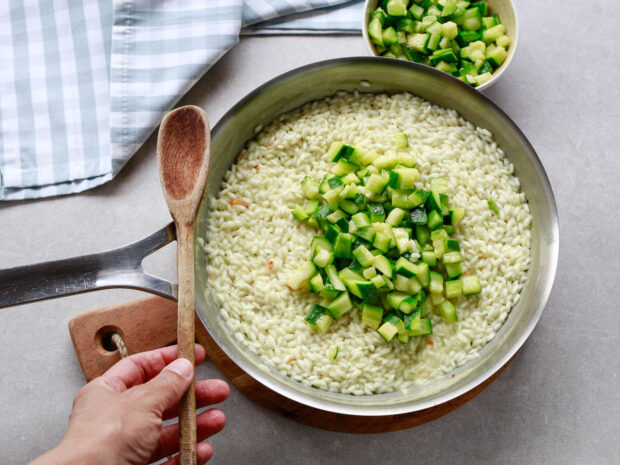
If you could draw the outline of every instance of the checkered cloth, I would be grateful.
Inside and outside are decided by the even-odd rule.
[[[99,185],[113,178],[155,129],[163,116],[204,74],[225,53],[238,42],[240,34],[314,33],[360,33],[362,0],[21,0],[4,0],[0,5],[0,200],[35,198],[79,192]]]

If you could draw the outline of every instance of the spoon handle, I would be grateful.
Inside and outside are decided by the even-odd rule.
[[[194,236],[193,227],[185,225],[177,225],[178,249],[178,269],[179,285],[178,308],[178,357],[188,359],[194,365],[195,352],[194,283]],[[180,454],[179,461],[180,465],[196,465],[196,412],[195,385],[193,380],[191,385],[181,400],[179,427],[180,440],[179,447]]]

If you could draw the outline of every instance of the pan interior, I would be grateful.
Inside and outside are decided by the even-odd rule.
[[[557,213],[549,181],[534,150],[516,125],[495,105],[479,93],[456,79],[426,66],[394,60],[364,57],[340,59],[316,63],[287,73],[265,84],[244,98],[223,117],[213,130],[210,169],[205,194],[206,198],[217,196],[223,177],[247,141],[251,140],[260,129],[280,115],[304,104],[342,91],[351,92],[395,93],[410,92],[440,106],[457,110],[466,120],[489,131],[514,165],[533,217],[531,261],[527,280],[518,303],[492,341],[479,351],[479,357],[463,365],[455,371],[457,377],[443,376],[419,387],[409,387],[405,393],[399,391],[369,396],[355,396],[329,392],[306,386],[283,375],[244,348],[229,330],[221,316],[215,299],[207,285],[206,256],[200,247],[196,246],[196,310],[203,323],[215,341],[230,358],[245,371],[267,387],[302,404],[338,413],[357,415],[390,415],[417,411],[443,403],[472,389],[491,376],[513,356],[531,332],[541,314],[551,289],[555,272],[559,247]],[[206,237],[207,202],[203,202],[197,217],[195,237]]]

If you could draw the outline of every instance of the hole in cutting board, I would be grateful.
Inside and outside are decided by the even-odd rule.
[[[115,333],[119,334],[124,340],[124,335],[122,331],[116,326],[112,325],[108,325],[103,327],[98,330],[95,336],[95,341],[97,349],[101,354],[105,355],[109,355],[118,351],[117,347],[112,340],[112,335]]]

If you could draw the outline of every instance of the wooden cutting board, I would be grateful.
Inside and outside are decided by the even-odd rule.
[[[69,330],[80,365],[87,381],[99,376],[120,359],[120,354],[112,345],[110,335],[115,332],[121,334],[129,354],[150,350],[173,344],[176,338],[176,303],[160,297],[151,297],[131,302],[84,312],[70,319]],[[445,415],[473,398],[500,375],[512,360],[508,362],[490,378],[474,389],[447,403],[414,413],[390,416],[370,417],[337,414],[320,410],[300,404],[280,395],[264,386],[243,371],[217,346],[200,321],[196,317],[196,340],[206,349],[208,356],[233,385],[248,397],[262,406],[293,420],[312,426],[333,431],[353,433],[376,433],[396,431],[420,425]]]

